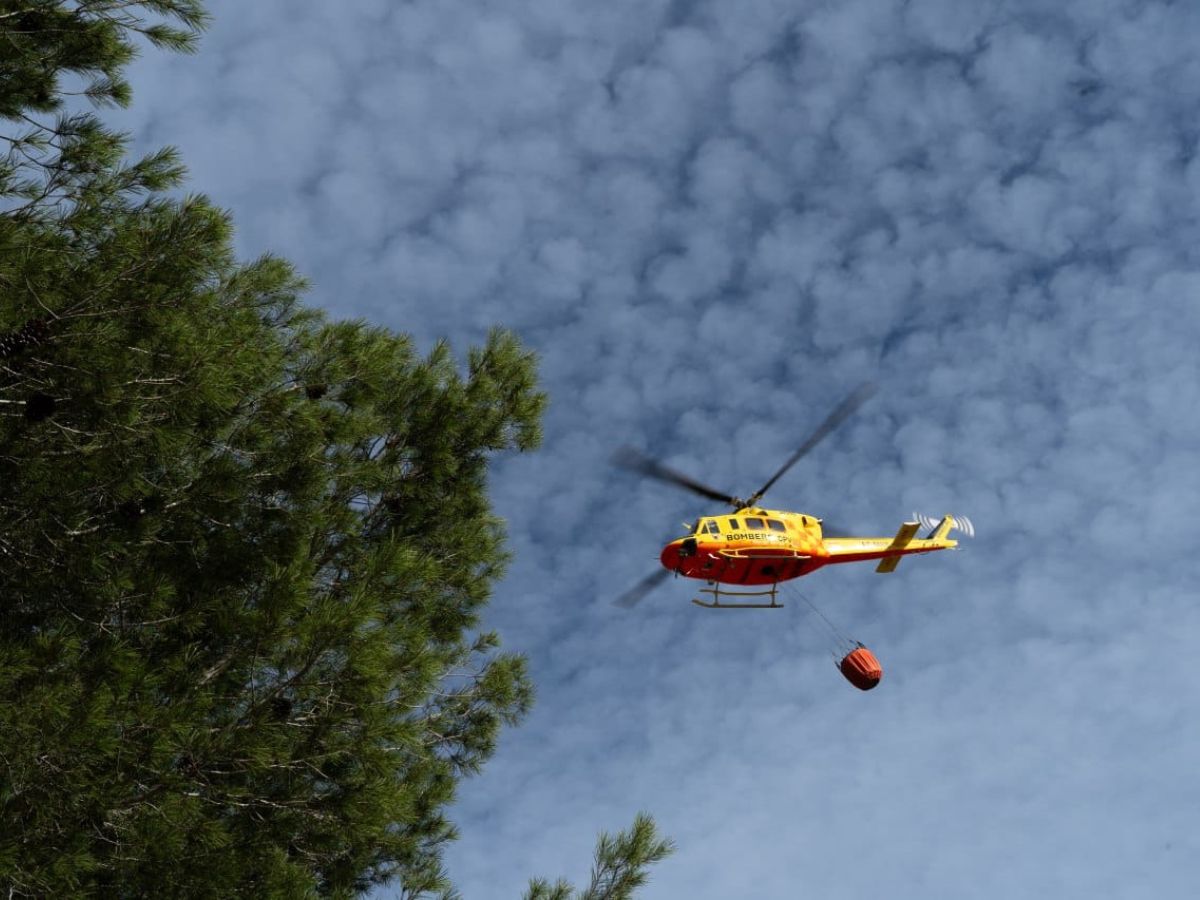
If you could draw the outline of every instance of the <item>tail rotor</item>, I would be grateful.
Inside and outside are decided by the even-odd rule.
[[[964,516],[948,515],[939,520],[919,513],[914,513],[914,518],[923,528],[929,530],[924,539],[932,538],[948,520],[950,524],[948,530],[957,530],[966,536],[971,538],[975,536],[974,526],[970,519]]]

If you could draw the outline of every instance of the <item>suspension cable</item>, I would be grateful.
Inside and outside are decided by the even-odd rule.
[[[787,585],[820,619],[828,629],[836,643],[852,649],[858,646],[858,643],[839,630],[832,622],[807,596],[792,585]]]

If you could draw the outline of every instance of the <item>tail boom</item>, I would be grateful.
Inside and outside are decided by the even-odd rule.
[[[893,538],[866,537],[862,538],[825,538],[824,543],[828,556],[827,564],[881,560],[876,572],[889,573],[895,570],[902,557],[958,547],[958,541],[947,538],[948,533],[955,524],[952,517],[947,516],[932,535],[926,538],[915,538],[921,523],[913,521],[903,523]]]

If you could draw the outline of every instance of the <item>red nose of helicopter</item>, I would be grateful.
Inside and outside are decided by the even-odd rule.
[[[675,571],[680,569],[687,561],[696,555],[697,546],[695,537],[689,537],[674,541],[664,547],[660,557],[661,563],[665,568]]]

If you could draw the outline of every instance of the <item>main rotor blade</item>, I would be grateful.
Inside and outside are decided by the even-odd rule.
[[[670,570],[662,568],[643,579],[613,602],[618,606],[625,608],[630,608],[636,605],[665,580],[673,574]]]
[[[874,395],[877,389],[873,383],[868,382],[861,385],[841,403],[762,488],[749,498],[746,505],[752,506],[772,487],[774,483],[800,459],[813,449]]]
[[[682,487],[708,499],[728,503],[735,507],[739,505],[737,498],[707,486],[652,459],[629,447],[623,447],[613,456],[613,463],[621,467],[669,483]]]

